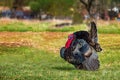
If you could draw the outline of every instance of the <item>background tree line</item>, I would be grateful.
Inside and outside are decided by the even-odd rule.
[[[43,11],[45,14],[49,14],[53,16],[68,16],[72,17],[75,21],[75,22],[79,21],[77,22],[81,22],[80,18],[83,17],[81,14],[84,14],[83,11],[85,8],[83,4],[78,0],[0,0],[0,5],[3,6],[7,6],[11,8],[11,9],[16,8],[22,8],[24,6],[30,6],[31,9],[33,13],[35,13],[37,15],[41,14]],[[106,9],[110,8],[114,8],[112,7],[116,6],[120,7],[120,0],[92,0],[95,2],[91,5],[93,5],[93,10],[96,10],[97,13],[97,11],[101,12]],[[86,2],[89,0],[85,0]]]

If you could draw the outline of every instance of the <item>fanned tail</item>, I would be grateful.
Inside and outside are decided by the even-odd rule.
[[[89,31],[90,37],[94,43],[98,43],[98,36],[97,27],[95,22],[91,22],[90,25],[90,30]]]
[[[92,45],[94,49],[98,52],[101,52],[102,50],[102,49],[99,43],[98,42],[98,36],[97,27],[95,22],[91,22],[90,25],[89,35],[90,34],[89,36],[91,39],[94,44],[95,42],[95,45]]]

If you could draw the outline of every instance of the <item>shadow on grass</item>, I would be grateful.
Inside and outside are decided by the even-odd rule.
[[[56,67],[52,67],[52,69],[61,70],[75,70],[75,68],[73,67],[66,67],[62,66],[64,67],[57,66]]]

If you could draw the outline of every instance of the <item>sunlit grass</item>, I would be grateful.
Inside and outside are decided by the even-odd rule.
[[[65,43],[67,38],[68,32],[63,33],[55,32],[46,32],[36,33],[32,33],[28,32],[30,33],[11,33],[6,37],[3,35],[7,35],[7,33],[2,33],[3,36],[1,36],[0,39],[10,39],[5,42],[17,41],[17,39],[22,40],[20,39],[27,40],[29,43],[29,39],[33,45],[34,46],[18,46],[20,47],[12,46],[0,46],[0,80],[82,80],[119,80],[120,78],[119,73],[120,75],[120,68],[119,70],[120,64],[120,57],[119,52],[120,54],[120,48],[119,44],[120,40],[120,35],[118,34],[99,34],[99,41],[101,45],[103,48],[103,52],[99,53],[100,65],[100,69],[96,71],[90,71],[78,70],[74,68],[75,67],[70,64],[69,64],[62,59],[61,59],[59,55],[59,51],[60,47],[64,46]],[[13,35],[12,36],[9,36],[9,35]],[[11,37],[13,38],[11,39],[10,37]]]
[[[47,31],[45,30],[49,28],[48,27],[52,25],[50,22],[46,22],[32,21],[24,21],[12,20],[14,21],[11,20],[7,21],[5,20],[4,22],[0,22],[0,31],[4,31],[17,32],[22,32],[31,31],[36,32]]]
[[[1,21],[0,19],[0,31],[4,31],[17,32],[25,32],[29,31],[34,32],[42,32],[46,31],[51,32],[72,32],[80,30],[87,30],[87,28],[85,24],[80,24],[72,25],[68,26],[56,27],[55,26],[56,23],[55,23],[51,21],[34,21],[30,20],[32,21],[28,21],[22,20],[24,21],[15,20],[11,20],[5,21],[7,20]],[[98,27],[97,25],[98,29],[98,32],[101,33],[107,34],[109,33],[116,34],[120,34],[120,22],[114,21],[109,22],[103,21],[102,22],[98,21]]]
[[[5,51],[1,51],[3,54],[0,55],[0,79],[3,80],[15,80],[13,79],[22,80],[40,80],[61,80],[72,80],[76,79],[78,80],[82,78],[82,80],[90,79],[91,80],[117,80],[120,78],[119,75],[120,71],[119,70],[120,65],[119,61],[119,57],[120,57],[116,52],[118,51],[114,51],[107,53],[99,54],[100,56],[101,66],[99,70],[97,71],[90,71],[78,70],[74,68],[75,67],[71,65],[66,62],[60,58],[58,54],[48,53],[50,52],[43,51],[33,48],[21,47],[17,48],[11,47],[13,48],[4,47],[0,48],[0,49],[4,48]],[[114,56],[113,54],[114,52]]]
[[[60,48],[64,46],[67,39],[68,35],[69,34],[75,31],[82,30],[86,30],[86,24],[68,26],[57,28],[51,23],[49,22],[43,22],[37,21],[39,22],[30,21],[26,22],[22,21],[15,21],[7,22],[1,21],[0,24],[0,31],[4,31],[0,33],[0,80],[119,80],[120,78],[119,73],[120,75],[120,33],[119,35],[120,31],[119,23],[113,22],[114,23],[104,24],[98,24],[98,33],[102,33],[100,34],[99,35],[99,42],[104,50],[100,53],[97,54],[99,54],[100,64],[100,69],[96,71],[91,71],[79,70],[75,69],[73,65],[69,64],[62,59],[60,58],[59,53]],[[3,32],[5,31],[10,31],[8,32]]]

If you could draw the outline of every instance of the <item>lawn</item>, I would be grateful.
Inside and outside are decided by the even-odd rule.
[[[67,39],[68,34],[69,34],[75,30],[79,30],[76,28],[75,27],[73,31],[65,32],[58,31],[60,32],[53,31],[51,32],[41,31],[30,32],[28,29],[29,32],[23,31],[24,32],[17,30],[19,31],[3,32],[7,30],[5,30],[2,32],[0,32],[0,80],[119,80],[120,78],[119,73],[120,75],[120,54],[119,56],[120,50],[120,36],[119,32],[111,32],[111,34],[107,34],[107,32],[101,32],[99,35],[99,41],[101,45],[103,48],[103,52],[99,53],[98,53],[100,61],[100,68],[96,71],[91,71],[79,70],[75,69],[73,65],[69,64],[59,57],[59,50],[65,43]],[[26,24],[25,22],[24,27],[27,25],[32,25],[33,28],[33,24]],[[102,30],[104,30],[104,28],[100,27],[98,28]],[[42,25],[40,23],[36,23],[36,25],[38,24]],[[19,25],[14,23],[13,25]],[[44,25],[47,23],[41,23]],[[7,25],[5,24],[7,23],[3,24],[1,25]],[[51,25],[49,24],[45,26],[48,27],[46,26]],[[117,28],[119,28],[118,25]]]
[[[90,71],[78,70],[74,68],[75,67],[70,64],[69,64],[60,58],[59,53],[59,48],[64,45],[65,41],[66,41],[66,37],[69,33],[64,32],[66,33],[57,32],[55,33],[51,32],[47,32],[43,33],[44,32],[37,33],[39,32],[32,33],[24,32],[18,33],[12,32],[7,34],[7,32],[2,32],[1,35],[1,43],[3,38],[3,41],[5,37],[6,41],[4,41],[4,43],[9,41],[9,44],[3,44],[7,46],[0,46],[0,79],[3,80],[80,80],[78,79],[87,80],[117,80],[120,78],[119,73],[120,75],[120,68],[119,70],[120,64],[120,57],[119,52],[120,54],[120,48],[119,44],[120,40],[120,35],[118,34],[101,34],[99,35],[100,39],[100,42],[103,48],[104,49],[102,53],[98,53],[101,64],[100,69],[97,71]],[[26,40],[26,43],[30,43],[32,45],[20,45],[18,47],[15,42],[14,44],[13,46],[11,42],[17,41],[16,38],[19,38],[18,41],[22,41]],[[14,34],[14,38],[13,36],[11,36],[11,39],[9,35],[12,35]],[[55,35],[56,33],[56,36],[51,36],[50,38],[50,35]],[[112,35],[112,40],[108,40],[111,38]],[[44,40],[45,40],[45,42],[41,42]],[[49,50],[48,47],[51,47]],[[8,35],[7,37],[4,36]]]
[[[14,32],[24,32],[28,31],[37,32],[46,32],[44,31],[53,32],[71,32],[79,30],[86,30],[86,25],[84,24],[78,24],[69,26],[59,27],[60,28],[55,27],[55,24],[59,23],[55,21],[42,21],[30,20],[32,21],[26,20],[14,20],[14,19],[12,20],[0,19],[0,30],[1,32],[5,31]],[[104,21],[98,21],[98,29],[99,33],[112,34],[110,33],[116,34],[120,34],[120,22],[118,21],[112,21],[108,22]]]

